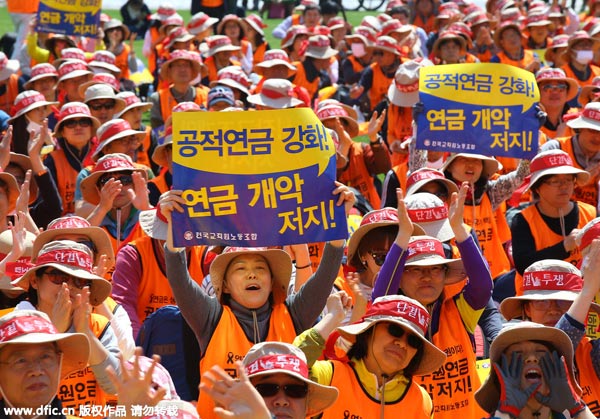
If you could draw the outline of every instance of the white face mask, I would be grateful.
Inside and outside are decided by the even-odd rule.
[[[358,58],[365,56],[366,54],[365,45],[360,42],[356,42],[351,44],[351,50],[353,55]]]
[[[40,132],[42,128],[42,125],[28,118],[27,117],[28,123],[27,128],[27,132],[31,132],[33,131],[35,136],[37,136]]]
[[[576,55],[575,60],[579,63],[583,65],[585,65],[591,62],[593,58],[594,54],[592,50],[579,50],[581,51],[576,51]]]

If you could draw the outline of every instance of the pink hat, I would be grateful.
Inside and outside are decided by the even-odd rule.
[[[190,21],[187,26],[189,33],[196,35],[202,32],[211,27],[218,22],[218,19],[210,16],[203,12],[199,12],[193,15]]]
[[[244,71],[238,66],[228,66],[219,70],[217,74],[217,80],[213,80],[210,84],[210,87],[213,87],[217,85],[224,85],[234,89],[237,89],[247,95],[251,94],[249,90],[251,86],[250,80]]]
[[[213,56],[217,53],[230,51],[231,52],[240,51],[241,47],[233,45],[231,39],[224,35],[215,35],[206,38],[205,40],[208,47],[207,57]]]
[[[93,75],[86,63],[78,60],[66,60],[58,69],[59,78],[58,80],[58,84],[66,80],[83,76]]]
[[[125,108],[121,111],[115,115],[115,118],[121,118],[127,112],[135,108],[143,108],[142,111],[146,111],[152,109],[152,104],[149,102],[142,102],[140,98],[133,92],[127,91],[123,92],[117,93],[117,97],[121,99],[125,102]]]
[[[97,161],[106,146],[115,141],[130,136],[135,136],[137,140],[141,143],[146,135],[146,131],[137,131],[132,129],[128,121],[119,118],[113,119],[106,122],[99,127],[96,134],[99,144],[91,157],[93,161]]]
[[[297,71],[296,67],[292,65],[289,59],[287,52],[281,49],[273,49],[266,51],[263,57],[263,61],[255,65],[255,72],[262,76],[264,68],[270,68],[278,65],[282,65],[288,67],[288,77],[290,77]]]
[[[42,63],[34,66],[31,71],[31,77],[24,85],[25,89],[30,89],[32,83],[43,78],[47,78],[50,77],[54,78],[58,81],[59,75],[56,69],[52,64],[46,63]]]
[[[65,62],[69,60],[77,60],[85,63],[86,59],[84,51],[79,48],[75,47],[65,48],[60,51],[61,57],[53,61],[53,65],[58,68]]]
[[[167,34],[169,27],[176,26],[182,26],[184,25],[184,21],[182,17],[177,13],[167,17],[166,19],[161,21],[162,25],[158,28],[159,34],[160,34],[164,36]]]
[[[49,106],[58,105],[58,102],[48,102],[44,95],[34,90],[27,90],[18,94],[15,100],[10,112],[12,116],[9,121],[13,120],[30,111],[42,107],[47,107],[46,118],[52,111]]]
[[[288,29],[284,37],[281,41],[281,48],[284,49],[290,47],[294,44],[296,37],[300,36],[304,36],[309,37],[313,34],[309,32],[307,27],[303,25],[294,25]]]
[[[526,18],[526,27],[535,26],[546,26],[552,23],[547,17],[547,13],[543,10],[535,9],[537,10],[530,10]]]
[[[199,74],[203,74],[206,70],[206,66],[202,62],[199,54],[190,51],[184,50],[173,50],[169,55],[169,59],[162,64],[160,68],[160,74],[162,78],[166,80],[170,80],[170,65],[175,61],[180,60],[189,61],[192,65],[193,71],[193,75],[192,79],[195,79]]]
[[[332,105],[325,106],[318,109],[316,113],[318,118],[322,121],[339,118],[347,122],[347,126],[346,129],[351,138],[358,136],[359,130],[358,122],[353,118],[349,115],[345,108],[341,106],[332,104]]]
[[[121,72],[120,68],[116,66],[116,59],[115,55],[111,52],[106,50],[99,50],[94,52],[92,59],[88,64],[89,67],[98,67],[102,69],[107,70],[113,73],[118,76]]]
[[[573,79],[566,76],[565,71],[559,68],[544,67],[536,73],[536,81],[539,87],[541,82],[550,81],[561,81],[567,83],[568,87],[567,94],[567,101],[569,101],[577,96],[579,90],[579,86],[576,80]]]
[[[217,31],[216,29],[217,34],[224,34],[224,29],[225,25],[229,22],[233,22],[237,24],[239,26],[242,36],[246,36],[244,32],[245,30],[242,24],[242,19],[238,16],[235,14],[226,14],[224,17],[223,16],[217,26]]]
[[[365,26],[359,26],[354,29],[354,33],[345,37],[349,42],[358,41],[362,42],[367,47],[371,46],[375,44],[377,40],[377,32],[373,29],[369,27]]]

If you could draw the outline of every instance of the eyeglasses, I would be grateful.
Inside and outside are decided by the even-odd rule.
[[[28,359],[24,357],[17,357],[6,362],[0,362],[0,364],[7,365],[13,372],[21,372],[33,370],[37,366],[47,370],[55,368],[60,364],[61,352],[51,351],[45,352],[33,359]]]
[[[568,85],[564,83],[559,83],[555,84],[546,84],[541,87],[542,90],[545,91],[555,90],[564,91],[568,90]]]
[[[407,333],[405,329],[398,325],[394,323],[389,323],[387,328],[388,334],[395,338],[399,338],[403,337],[405,333]],[[407,338],[407,343],[415,349],[421,349],[423,345],[422,341],[419,337],[412,333],[408,333]]]
[[[92,126],[92,120],[88,118],[82,118],[80,119],[70,119],[64,122],[63,125],[67,128],[74,128],[78,125],[84,128]]]
[[[123,186],[127,186],[133,184],[133,179],[131,174],[120,174],[122,175],[111,174],[111,175],[100,178],[97,185],[100,187],[102,187],[112,179],[116,179],[115,180],[120,182]]]
[[[285,395],[291,398],[298,399],[306,397],[308,390],[308,385],[304,384],[289,384],[281,386],[277,384],[271,383],[262,383],[255,385],[255,387],[259,394],[263,397],[272,397],[278,394],[280,390],[283,390]]]
[[[137,144],[141,142],[141,141],[138,136],[134,135],[132,135],[118,139],[114,141],[115,143],[119,142],[120,143],[129,145],[133,144]]]
[[[533,309],[543,311],[541,310],[546,310],[550,309],[553,304],[561,311],[568,311],[572,304],[572,301],[562,300],[556,300],[530,300],[529,303]]]
[[[44,272],[44,275],[47,276],[50,281],[51,282],[56,285],[61,285],[64,283],[70,283],[78,289],[82,289],[87,286],[91,286],[91,280],[79,278],[70,275],[58,270],[54,270],[50,271]]]
[[[383,266],[387,253],[388,252],[383,251],[375,252],[377,251],[370,251],[369,253],[373,259],[375,263],[379,266]]]
[[[111,102],[88,104],[88,106],[91,110],[98,111],[102,110],[102,109],[106,110],[110,110],[114,108],[116,104],[113,100]]]
[[[575,178],[571,178],[569,179],[554,179],[545,181],[542,183],[555,188],[566,186],[570,186],[574,185],[576,179]]]
[[[442,265],[437,265],[435,266],[424,267],[416,266],[408,266],[404,268],[404,273],[411,275],[420,277],[427,276],[438,276],[446,272],[448,266]]]

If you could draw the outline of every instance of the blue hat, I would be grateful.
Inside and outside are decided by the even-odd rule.
[[[216,104],[220,102],[225,102],[230,106],[234,106],[235,100],[233,90],[228,87],[224,86],[217,86],[212,88],[211,88],[208,94],[208,100],[207,100],[209,108]]]

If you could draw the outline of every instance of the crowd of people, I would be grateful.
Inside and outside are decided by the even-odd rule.
[[[78,417],[281,418],[492,418],[556,419],[600,417],[600,216],[600,1],[590,0],[582,14],[557,1],[488,0],[484,9],[468,0],[390,0],[384,11],[367,16],[354,28],[340,16],[339,4],[304,0],[279,25],[270,28],[258,14],[227,14],[225,1],[205,1],[187,23],[168,3],[153,13],[140,0],[130,0],[122,7],[123,22],[103,14],[97,39],[36,32],[36,5],[8,0],[18,36],[11,50],[0,54],[0,418],[23,419]],[[312,109],[335,143],[336,182],[331,185],[332,197],[348,218],[349,237],[327,242],[256,248],[208,245],[177,248],[173,235],[174,213],[183,213],[188,204],[173,175],[173,112],[253,112],[294,108]],[[424,67],[478,62],[511,65],[533,73],[539,90],[537,152],[531,160],[469,153],[452,153],[417,148],[415,119],[424,108],[419,99],[419,74]],[[140,62],[134,50],[134,39],[143,37],[143,56],[154,82],[138,86],[133,80]],[[282,43],[275,47],[266,42],[266,30]]]

